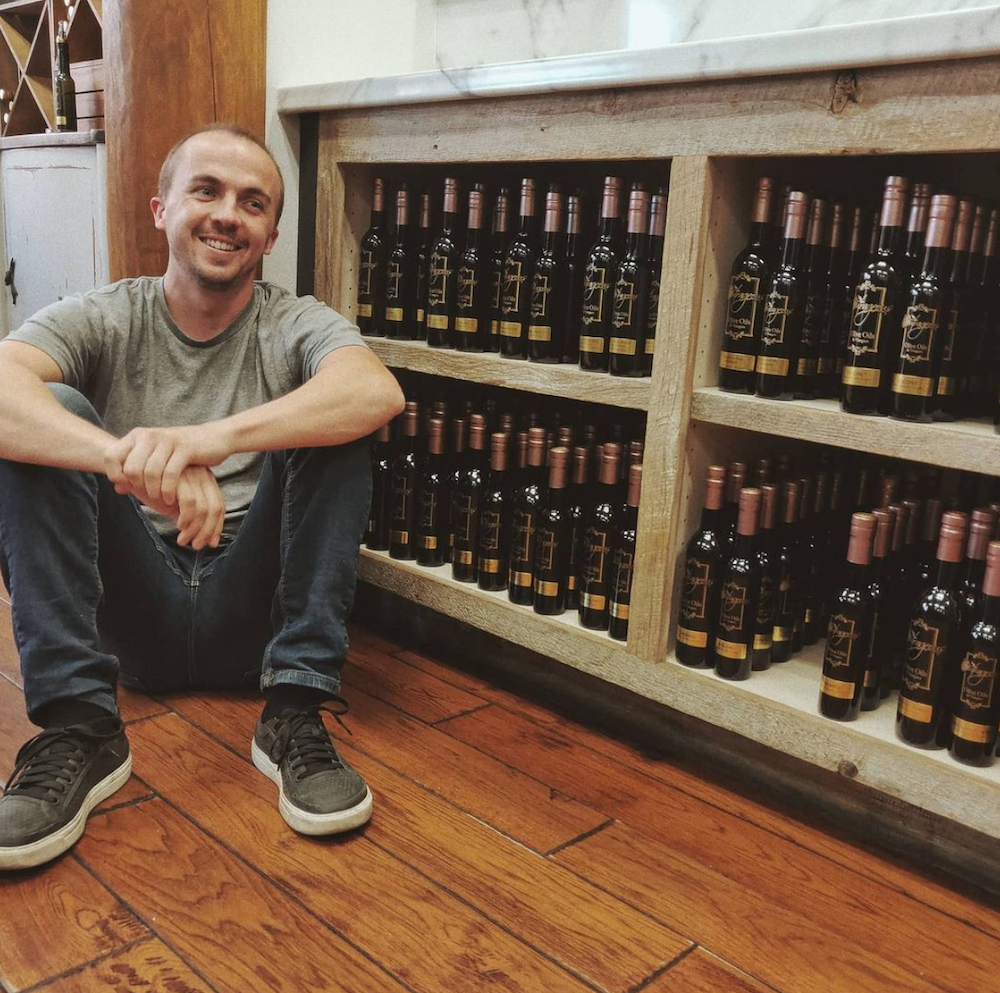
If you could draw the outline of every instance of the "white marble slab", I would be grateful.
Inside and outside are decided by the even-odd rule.
[[[446,101],[460,99],[764,75],[963,58],[1000,53],[1000,4],[983,7],[856,24],[816,27],[765,35],[682,42],[652,49],[595,53],[460,69],[441,69],[411,74],[278,88],[278,113],[289,114],[329,109]]]

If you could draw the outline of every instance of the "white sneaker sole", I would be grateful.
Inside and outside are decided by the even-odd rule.
[[[120,789],[129,780],[132,769],[132,757],[130,753],[124,763],[91,789],[74,818],[55,832],[27,845],[15,847],[0,847],[0,870],[12,870],[32,868],[52,860],[73,846],[83,834],[88,816],[93,809]]]
[[[259,747],[253,739],[251,752],[252,760],[256,768],[279,787],[279,812],[287,824],[294,830],[304,835],[320,836],[346,832],[367,823],[372,816],[373,800],[371,792],[367,787],[364,798],[356,805],[345,810],[322,814],[317,814],[297,808],[287,798],[282,784],[280,770]]]

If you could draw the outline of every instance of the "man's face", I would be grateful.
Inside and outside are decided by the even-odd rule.
[[[258,263],[272,248],[277,237],[276,218],[281,181],[269,156],[252,142],[224,132],[208,132],[189,139],[179,151],[170,188],[151,200],[155,226],[166,233],[170,255],[169,267],[178,279],[192,278],[200,288],[221,291],[243,288],[254,279]]]

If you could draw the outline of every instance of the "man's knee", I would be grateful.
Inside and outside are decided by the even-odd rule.
[[[48,388],[64,408],[70,412],[98,426],[102,424],[101,419],[88,399],[76,389],[60,383],[48,383]]]

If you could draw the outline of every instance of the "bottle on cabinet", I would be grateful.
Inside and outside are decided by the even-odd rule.
[[[402,426],[399,451],[393,462],[391,477],[391,505],[389,539],[389,553],[392,558],[408,560],[415,558],[414,540],[415,536],[416,489],[418,466],[417,448],[420,418],[419,408],[417,402],[409,401],[402,415]]]
[[[549,450],[549,472],[545,498],[538,517],[533,574],[534,592],[533,608],[537,614],[556,615],[565,613],[567,581],[570,553],[570,523],[567,513],[567,487],[570,449],[560,446],[555,446]]]
[[[542,247],[535,261],[531,278],[530,299],[530,323],[527,330],[527,358],[532,361],[547,363],[561,363],[564,349],[567,288],[563,258],[564,240],[562,230],[563,193],[553,185],[546,194]]]
[[[386,245],[385,222],[385,184],[383,179],[377,177],[373,183],[372,207],[369,227],[360,241],[356,320],[361,334],[371,336],[385,336],[382,318],[385,306],[384,285]]]
[[[608,345],[611,336],[613,303],[613,277],[618,261],[617,235],[621,179],[609,175],[604,182],[598,239],[588,252],[584,265],[583,290],[579,343],[581,368],[590,371],[608,371],[609,365]]]
[[[630,607],[635,558],[639,502],[641,497],[642,475],[642,463],[634,463],[629,467],[627,496],[620,526],[615,537],[612,566],[611,593],[609,608],[609,635],[616,640],[627,641],[628,636]]]
[[[504,255],[501,292],[500,353],[506,357],[515,358],[525,358],[527,354],[528,336],[531,306],[531,278],[535,257],[534,234],[535,202],[535,184],[532,178],[524,178],[521,184],[518,231],[511,240]]]
[[[633,189],[630,194],[627,217],[627,244],[614,273],[611,337],[609,341],[609,370],[612,375],[634,377],[645,375],[643,359],[649,289],[648,239],[647,232],[649,205],[649,194],[641,189]]]
[[[565,291],[563,316],[564,326],[562,361],[566,363],[577,363],[579,359],[579,341],[581,318],[583,288],[583,247],[581,239],[582,208],[581,197],[576,194],[569,194],[567,198],[566,235],[563,257]]]
[[[434,567],[444,564],[447,556],[448,516],[447,462],[445,454],[445,420],[433,416],[428,423],[427,449],[417,475],[414,549],[417,564]]]
[[[534,599],[534,571],[539,520],[546,494],[546,429],[532,426],[527,433],[527,448],[525,466],[512,493],[511,504],[511,524],[510,557],[508,573],[508,597],[512,602],[532,607]]]
[[[396,231],[395,244],[388,253],[385,286],[384,328],[387,337],[414,341],[418,336],[417,315],[417,273],[416,260],[410,243],[409,230],[409,193],[403,185],[396,193]]]
[[[592,492],[592,501],[586,513],[580,554],[579,595],[579,618],[582,626],[597,630],[607,630],[609,622],[610,584],[614,535],[619,525],[622,503],[619,479],[619,469],[621,458],[621,446],[616,443],[606,443],[600,450],[596,484]]]
[[[482,496],[489,465],[485,449],[486,433],[485,416],[474,413],[470,418],[468,456],[457,464],[454,470],[451,489],[451,532],[453,537],[452,558],[452,576],[457,580],[471,583],[477,580],[476,555]]]
[[[508,443],[510,435],[506,432],[501,431],[491,434],[489,473],[483,488],[476,539],[476,562],[477,584],[480,589],[491,591],[506,590],[508,579],[509,544]]]
[[[458,250],[455,238],[458,214],[458,180],[446,177],[444,184],[441,230],[431,247],[428,262],[428,282],[426,316],[427,340],[430,347],[447,347],[452,346],[457,288],[456,270]]]
[[[667,204],[666,190],[662,188],[651,197],[648,257],[650,272],[644,343],[642,357],[643,375],[651,375],[654,356],[658,321],[661,278],[664,251]]]
[[[469,192],[467,233],[465,246],[457,261],[455,309],[453,332],[454,347],[460,351],[487,351],[489,344],[490,313],[488,258],[481,239],[485,206],[483,191],[474,189]]]
[[[55,101],[56,132],[75,132],[77,128],[77,108],[75,84],[71,75],[69,46],[67,38],[69,27],[68,21],[59,21],[56,42],[56,65],[53,77],[53,86]]]
[[[510,190],[503,186],[498,192],[494,205],[492,224],[492,235],[490,265],[490,329],[488,350],[494,352],[500,351],[500,324],[502,317],[503,266],[509,239]]]
[[[365,546],[370,549],[387,551],[389,547],[389,536],[391,501],[391,481],[393,454],[390,422],[384,425],[376,432],[372,455],[372,495],[365,535]]]

